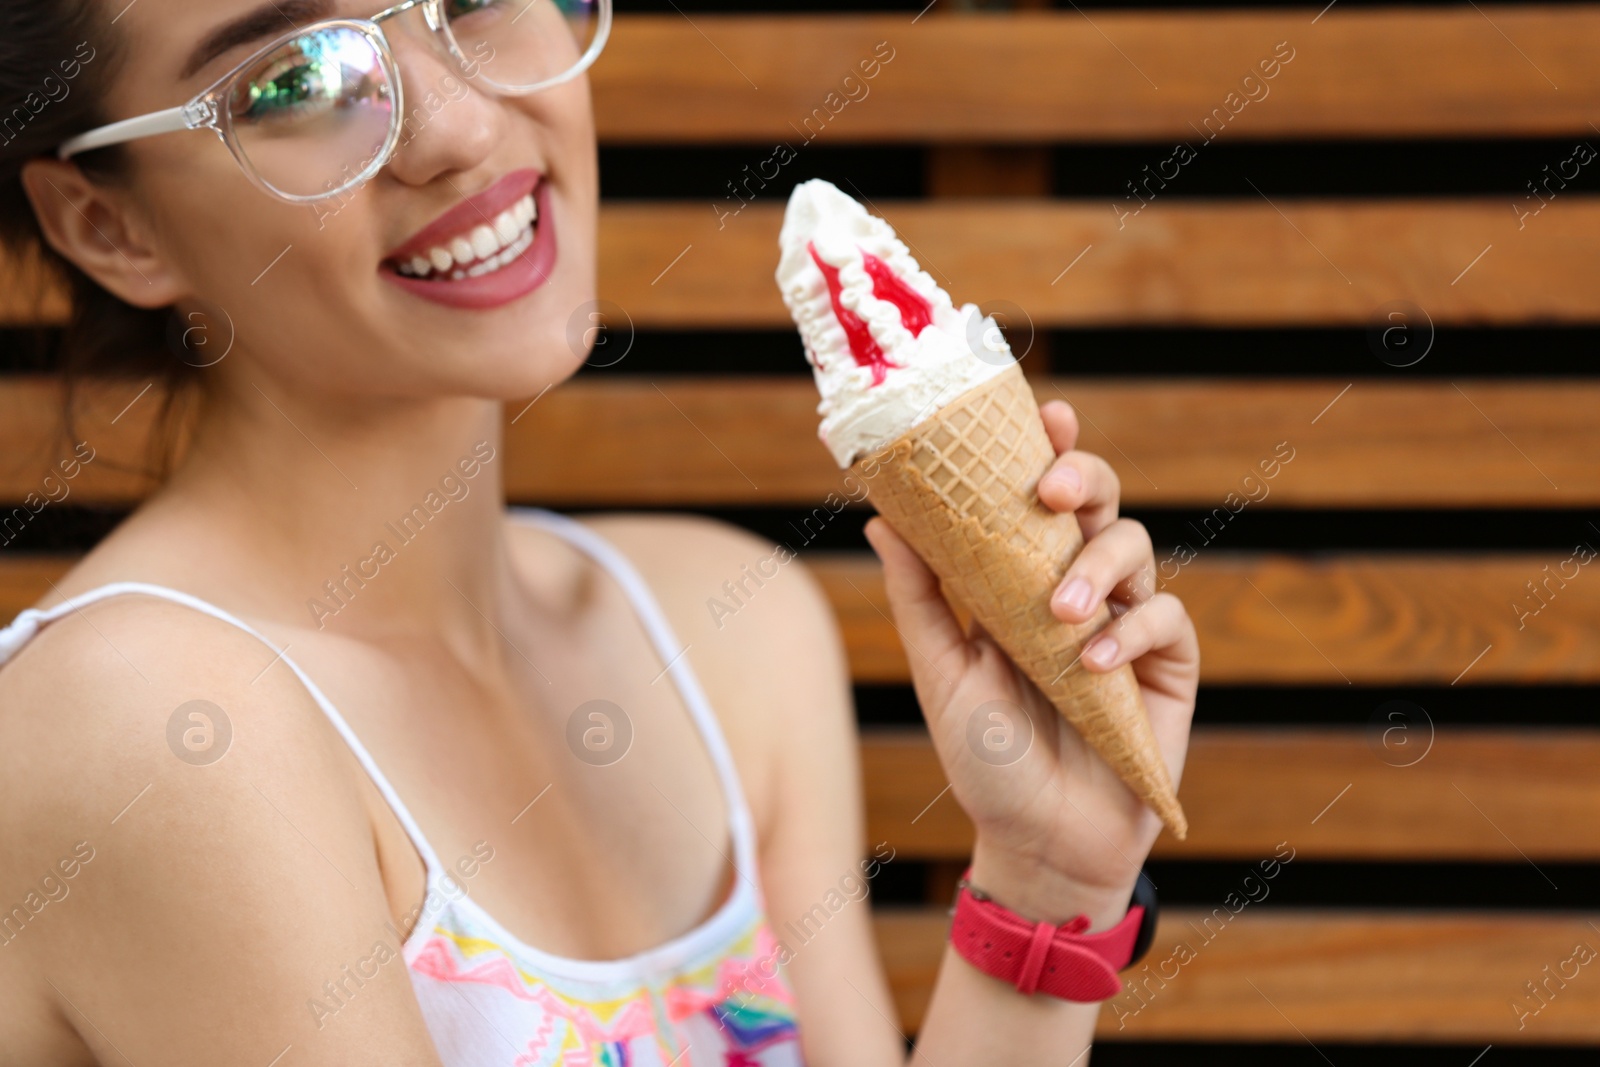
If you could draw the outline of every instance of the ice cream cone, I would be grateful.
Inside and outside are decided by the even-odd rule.
[[[1087,742],[1180,841],[1187,835],[1187,822],[1149,722],[1131,665],[1106,673],[1090,673],[1080,661],[1081,646],[1110,620],[1110,610],[1103,604],[1095,617],[1079,626],[1063,623],[1050,612],[1050,597],[1084,542],[1075,514],[1053,512],[1038,500],[1036,486],[1055,458],[1031,388],[1016,363],[960,395],[882,449],[858,459],[851,468],[868,486],[868,499],[935,572],[951,602],[970,612]]]

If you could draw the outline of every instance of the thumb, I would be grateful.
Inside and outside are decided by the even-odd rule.
[[[942,594],[937,576],[882,517],[873,517],[865,526],[866,537],[883,564],[885,589],[899,634],[906,648],[914,681],[921,692],[932,692],[934,683],[953,684],[956,676],[964,672],[969,649],[961,625]]]

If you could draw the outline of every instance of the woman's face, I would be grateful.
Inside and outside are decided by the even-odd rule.
[[[571,373],[585,358],[586,306],[595,297],[596,147],[587,82],[581,78],[532,95],[502,96],[462,72],[416,8],[381,23],[400,70],[406,111],[399,146],[390,163],[361,188],[315,205],[293,204],[269,196],[252,183],[214,134],[184,130],[130,143],[132,197],[186,310],[205,309],[207,330],[231,328],[235,344],[227,360],[207,373],[264,374],[301,395],[407,399],[449,394],[504,399],[530,395]],[[370,0],[280,0],[265,5],[264,34],[216,56],[187,77],[179,77],[199,44],[220,27],[256,12],[259,0],[141,0],[116,23],[126,40],[124,63],[109,99],[108,122],[181,104],[292,26],[323,17],[367,18],[385,5]],[[477,231],[498,221],[512,259],[503,268],[454,281],[462,255],[502,259]],[[529,237],[524,198],[531,194],[539,212]]]

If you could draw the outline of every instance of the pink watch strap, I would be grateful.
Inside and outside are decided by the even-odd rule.
[[[1130,961],[1143,917],[1143,908],[1135,904],[1117,925],[1095,934],[1083,934],[1090,921],[1082,914],[1060,925],[1029,921],[990,899],[974,895],[963,879],[954,910],[950,935],[953,946],[962,957],[986,974],[1014,984],[1024,995],[1040,992],[1075,1002],[1098,1002],[1114,996],[1122,989],[1118,971]]]

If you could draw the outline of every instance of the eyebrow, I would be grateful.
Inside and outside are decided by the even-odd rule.
[[[239,46],[256,42],[283,32],[295,26],[329,17],[332,6],[331,0],[268,0],[265,4],[212,30],[191,52],[179,75],[180,80],[188,80],[214,59]]]

